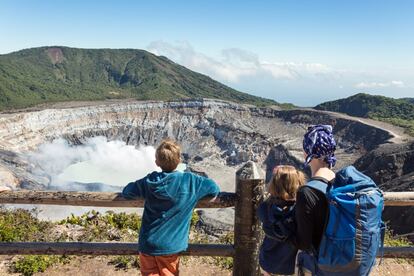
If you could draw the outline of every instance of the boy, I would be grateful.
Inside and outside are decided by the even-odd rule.
[[[178,253],[187,249],[190,220],[193,209],[200,198],[208,196],[218,196],[219,188],[215,182],[210,179],[192,173],[175,171],[181,160],[181,151],[179,145],[171,140],[164,140],[156,150],[156,165],[162,168],[162,172],[152,172],[142,179],[130,183],[123,189],[122,194],[125,198],[133,199],[139,197],[145,198],[144,212],[139,237],[139,253],[142,274],[146,276],[179,275],[179,258]]]

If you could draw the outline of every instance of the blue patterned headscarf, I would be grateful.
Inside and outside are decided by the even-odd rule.
[[[303,143],[303,148],[307,155],[308,155],[304,164],[307,165],[315,158],[322,159],[328,164],[330,168],[334,167],[336,163],[336,158],[334,153],[336,149],[336,143],[332,131],[332,125],[315,125],[309,127],[307,132],[304,136]]]

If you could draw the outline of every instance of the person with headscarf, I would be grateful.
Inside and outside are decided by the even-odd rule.
[[[321,192],[306,185],[299,188],[296,197],[296,211],[295,215],[297,226],[296,241],[296,245],[299,249],[307,252],[318,251],[322,237],[327,216],[328,205],[325,195]],[[305,165],[310,167],[311,171],[311,177],[310,181],[317,179],[327,183],[335,179],[335,174],[332,170],[336,163],[335,151],[336,149],[336,143],[332,131],[332,126],[328,125],[317,125],[309,127],[303,139],[303,146],[305,161]]]
[[[303,146],[305,162],[311,168],[311,177],[305,185],[300,187],[296,194],[296,202],[295,217],[297,228],[295,244],[301,251],[297,257],[299,275],[328,276],[365,276],[369,274],[374,264],[378,249],[383,247],[384,224],[381,218],[384,203],[382,191],[378,187],[373,180],[352,166],[346,166],[335,173],[332,169],[336,163],[335,151],[336,143],[330,125],[316,125],[308,128],[303,140]]]

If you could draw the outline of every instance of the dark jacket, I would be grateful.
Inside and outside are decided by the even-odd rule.
[[[259,205],[258,211],[258,216],[262,223],[265,236],[262,244],[260,248],[259,259],[259,263],[264,271],[271,273],[286,275],[294,274],[297,249],[290,241],[291,236],[295,235],[294,206],[294,201],[286,201],[269,199]]]
[[[295,245],[301,250],[314,253],[318,252],[319,247],[323,233],[327,217],[328,206],[326,196],[320,191],[304,185],[305,186],[300,187],[297,193],[296,201],[295,214],[297,226],[297,232],[295,236]]]

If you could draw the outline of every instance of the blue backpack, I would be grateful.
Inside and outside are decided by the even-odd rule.
[[[375,263],[375,258],[379,248],[383,243],[383,233],[385,229],[384,224],[381,217],[384,203],[382,191],[375,184],[372,179],[358,171],[352,166],[348,166],[337,172],[335,180],[331,183],[318,179],[314,179],[307,183],[307,185],[324,193],[328,202],[328,217],[318,252],[316,252],[319,275],[368,275],[372,267]]]

